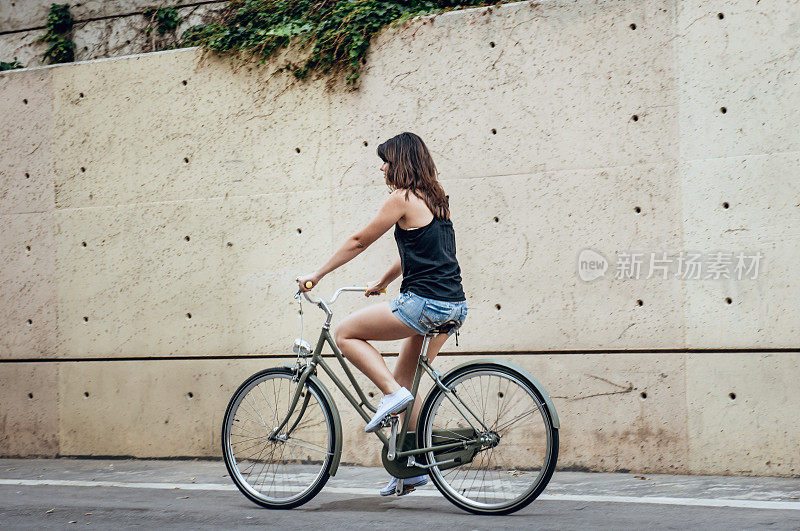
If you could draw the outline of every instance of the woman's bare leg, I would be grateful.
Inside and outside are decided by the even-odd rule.
[[[389,370],[381,355],[367,340],[379,340],[386,341],[406,338],[419,333],[404,323],[392,313],[388,302],[382,302],[365,307],[350,315],[337,325],[334,334],[334,339],[344,356],[377,386],[384,395],[396,392],[403,384],[399,384]]]
[[[398,360],[394,372],[394,377],[398,384],[407,388],[410,390],[412,385],[424,338],[424,336],[418,334],[409,337],[402,342]],[[427,352],[428,354],[427,358],[429,362],[432,362],[450,335],[444,333],[440,333],[429,341]],[[408,429],[411,431],[415,430],[419,411],[422,405],[423,397],[418,395],[415,399],[414,406],[411,415]],[[401,425],[405,413],[400,413]]]

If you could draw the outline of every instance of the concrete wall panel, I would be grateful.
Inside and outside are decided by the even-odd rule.
[[[68,208],[230,196],[249,196],[257,194],[327,188],[329,172],[316,168],[327,137],[328,99],[320,97],[317,85],[303,85],[279,95],[277,85],[286,80],[281,76],[272,83],[264,81],[269,72],[239,66],[234,73],[228,60],[210,56],[199,63],[199,48],[65,66],[56,71],[54,102],[57,114],[55,140],[59,155],[56,167],[56,203],[59,208]]]
[[[44,0],[26,0],[13,2],[4,2],[0,11],[0,31],[14,31],[37,26],[45,26],[51,3]],[[88,18],[122,16],[135,12],[139,12],[147,7],[151,7],[152,3],[145,0],[89,0],[70,6],[70,12],[75,20],[83,20]],[[178,6],[191,3],[191,0],[177,0],[169,5]]]
[[[798,475],[800,471],[800,419],[797,414],[800,403],[797,396],[797,382],[800,377],[800,355],[793,353],[729,353],[688,355],[686,361],[686,399],[688,419],[690,458],[689,465],[691,473],[707,474],[782,475]]]
[[[330,252],[330,233],[301,232],[316,207],[322,212],[320,223],[328,225],[329,201],[324,192],[273,194],[252,197],[127,206],[60,210],[57,215],[60,234],[65,235],[57,242],[59,270],[66,272],[58,286],[59,314],[59,354],[70,356],[93,356],[209,355],[284,351],[292,345],[282,332],[294,323],[293,291],[297,265]]]
[[[685,250],[710,254],[720,252],[729,253],[732,267],[729,278],[702,280],[686,280],[687,345],[696,348],[738,348],[795,346],[800,335],[800,324],[795,311],[795,302],[800,296],[800,284],[797,279],[796,265],[800,260],[800,210],[797,199],[800,195],[796,176],[800,168],[800,159],[796,153],[700,160],[681,164],[681,173],[685,222],[684,234]],[[741,255],[744,267],[754,269],[735,271]],[[754,260],[758,252],[762,258]]]
[[[54,363],[0,363],[0,456],[55,456],[59,450],[58,430],[57,383],[58,366]]]
[[[373,150],[363,150],[363,141],[411,130],[421,135],[432,149],[443,179],[519,174],[545,170],[588,168],[670,161],[677,158],[677,115],[673,60],[668,42],[672,35],[673,7],[657,1],[631,2],[604,1],[592,4],[559,1],[544,3],[521,2],[492,8],[489,16],[483,7],[440,15],[427,24],[387,29],[374,38],[364,69],[362,85],[357,93],[334,93],[332,121],[336,131],[333,168],[343,186],[361,185],[364,175],[373,175]],[[636,21],[636,31],[629,28]]]
[[[0,214],[43,212],[53,210],[53,193],[52,172],[54,155],[52,142],[53,118],[52,86],[51,81],[52,70],[9,71],[0,76],[0,152]]]
[[[1,256],[0,263],[0,321],[2,328],[0,335],[0,359],[13,358],[49,357],[55,354],[57,321],[55,289],[56,281],[54,224],[52,212],[0,215],[0,224],[3,229],[3,237],[0,241]]]
[[[797,89],[798,77],[796,50],[800,31],[800,14],[795,1],[755,2],[744,0],[728,0],[716,2],[677,2],[677,22],[675,48],[680,103],[681,155],[684,160],[793,151],[799,150],[800,133],[794,125],[800,118],[800,93]]]
[[[162,36],[156,31],[147,32],[148,25],[155,26],[142,12],[143,7],[153,7],[152,3],[126,2],[131,8],[122,13],[114,12],[100,18],[94,18],[98,13],[84,13],[81,8],[87,4],[69,6],[74,23],[71,39],[75,45],[74,60],[81,61],[151,52],[171,46],[176,36],[180,36],[192,25],[214,23],[229,1],[221,2],[178,8],[178,15],[181,21],[173,34],[167,33]],[[37,67],[45,64],[44,56],[49,44],[37,40],[46,33],[45,25],[50,2],[36,7],[36,13],[18,13],[26,16],[17,27],[10,28],[11,32],[0,34],[0,57],[5,61],[17,60],[26,67]],[[2,26],[3,9],[8,3],[0,4],[0,26]],[[28,2],[17,2],[18,6]]]

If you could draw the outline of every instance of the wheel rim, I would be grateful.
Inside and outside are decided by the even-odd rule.
[[[485,369],[465,373],[452,380],[448,385],[486,425],[490,431],[484,433],[487,443],[474,456],[470,463],[443,470],[436,466],[430,468],[432,478],[445,494],[466,506],[485,511],[500,511],[511,508],[527,499],[541,484],[545,477],[552,452],[553,441],[550,421],[542,401],[526,383],[512,374]],[[436,397],[425,422],[425,444],[430,447],[434,431],[438,440],[447,434],[455,441],[465,438],[463,429],[471,427],[441,391]],[[434,452],[428,452],[428,461],[435,462]],[[477,428],[482,427],[470,415],[470,419]]]
[[[324,476],[333,453],[333,427],[329,412],[323,405],[323,400],[316,389],[306,385],[290,420],[273,441],[267,437],[278,425],[289,406],[297,385],[288,374],[277,373],[264,375],[256,379],[238,393],[226,418],[224,452],[233,479],[239,488],[252,498],[271,504],[290,504],[309,492]],[[298,418],[306,394],[310,395],[308,405],[300,420],[287,439],[285,434]]]

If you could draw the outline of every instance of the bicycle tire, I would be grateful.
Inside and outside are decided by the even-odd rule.
[[[304,444],[286,440],[269,441],[266,434],[276,426],[278,394],[273,381],[273,395],[276,405],[270,410],[268,395],[260,385],[270,380],[280,379],[282,383],[291,383],[287,388],[292,389],[293,371],[286,367],[274,367],[257,372],[244,381],[232,396],[227,407],[223,420],[221,437],[224,461],[230,477],[242,494],[255,503],[263,507],[273,509],[290,509],[308,502],[322,489],[329,479],[336,438],[332,409],[320,387],[310,379],[306,380],[302,393],[310,393],[309,406],[313,397],[324,421],[326,433],[321,439],[326,439],[324,447],[303,439]],[[288,497],[269,496],[258,490],[258,481],[264,471],[268,474],[272,464],[276,476],[281,466],[287,467],[286,463],[280,463],[287,448],[296,445],[324,455],[318,465],[313,464],[314,460],[309,454],[308,461],[313,463],[304,469],[304,462],[292,464],[294,471],[288,473],[291,478],[297,479],[299,484],[309,474],[303,470],[319,468],[308,486]],[[264,447],[260,450],[254,464],[263,456],[265,461],[255,479],[255,486],[247,480],[251,473],[241,471],[233,446],[240,444],[252,444],[256,441],[254,448],[263,443]],[[251,429],[264,430],[264,434],[245,432],[243,436],[250,439],[244,442],[240,439],[233,440],[234,426],[237,422],[241,424],[252,423]],[[264,452],[270,444],[273,448],[269,456],[274,456],[277,448],[283,447],[280,456],[269,465]],[[299,428],[305,421],[297,418],[303,402],[299,401],[289,423],[296,421]],[[243,402],[249,406],[250,421],[243,419],[248,410],[243,408],[243,414],[236,417]],[[254,398],[246,402],[249,392],[259,388],[260,394],[254,393]],[[265,422],[264,415],[272,412],[270,422]],[[258,411],[259,401],[268,407]],[[251,413],[256,413],[257,420],[253,417]],[[305,415],[311,413],[307,407]],[[288,397],[285,402],[288,411]],[[273,476],[272,487],[276,480]]]
[[[509,394],[507,401],[503,403],[502,381],[498,385],[495,427],[502,433],[493,447],[482,447],[465,462],[457,466],[450,465],[434,466],[429,469],[429,475],[437,488],[445,498],[461,509],[475,514],[492,515],[510,514],[524,508],[540,495],[549,482],[555,469],[558,455],[558,428],[554,427],[552,418],[541,393],[524,375],[505,365],[484,362],[467,365],[444,376],[442,381],[445,386],[455,388],[458,395],[464,399],[465,391],[475,390],[474,382],[460,387],[476,377],[489,376],[489,385],[493,385],[492,377],[510,382],[522,389],[536,406],[536,412],[524,413],[509,426],[503,427],[499,420],[501,414],[514,397]],[[529,414],[532,419],[541,420],[541,433],[544,437],[544,448],[540,464],[530,474],[536,473],[535,480],[529,485],[516,480],[509,480],[508,484],[513,487],[515,482],[524,488],[519,496],[509,501],[496,503],[478,502],[478,495],[466,493],[483,491],[485,499],[498,491],[497,484],[505,495],[505,472],[512,475],[527,477],[527,471],[518,467],[511,467],[505,460],[499,472],[493,471],[498,478],[487,483],[485,470],[481,484],[478,480],[479,471],[475,473],[471,484],[464,488],[464,480],[457,488],[454,474],[461,470],[469,481],[473,463],[480,459],[479,464],[485,462],[488,470],[496,447],[501,447],[504,437],[508,437],[511,426],[526,418]],[[441,434],[450,432],[452,440],[464,436],[464,424],[472,437],[476,434],[461,417],[461,426],[445,420],[447,412],[443,412],[440,421],[436,422],[437,411],[444,404],[456,411],[439,387],[435,386],[427,396],[419,414],[418,441],[419,447],[429,447],[434,442],[444,442]],[[458,449],[449,454],[441,452],[428,452],[425,456],[428,465],[446,457],[464,456],[464,449]],[[483,406],[484,412],[495,388],[481,394],[481,399],[470,406],[473,411]],[[526,434],[516,438],[533,448],[542,436],[531,438]],[[507,440],[506,447],[512,448],[514,443]],[[522,401],[525,396],[515,396]],[[517,454],[516,462],[522,458]],[[511,384],[506,384],[506,392]]]

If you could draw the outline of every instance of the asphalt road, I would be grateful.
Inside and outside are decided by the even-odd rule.
[[[316,498],[304,506],[289,511],[274,511],[260,508],[242,496],[228,480],[222,461],[35,459],[1,459],[0,464],[0,529],[91,527],[107,528],[134,527],[168,529],[244,528],[248,527],[317,528],[386,529],[398,526],[471,529],[514,529],[535,527],[541,529],[692,529],[800,529],[800,479],[616,474],[557,472],[544,494],[526,508],[512,515],[490,517],[467,514],[448,502],[430,484],[404,497],[380,497],[377,492],[388,477],[380,468],[343,467]]]

